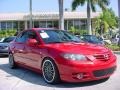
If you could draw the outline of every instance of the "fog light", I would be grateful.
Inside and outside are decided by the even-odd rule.
[[[83,73],[79,73],[78,75],[77,73],[77,78],[80,79],[84,78],[83,77]]]

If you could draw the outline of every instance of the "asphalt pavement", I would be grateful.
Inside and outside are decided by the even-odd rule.
[[[54,85],[52,85],[45,83],[41,75],[32,71],[22,68],[12,69],[9,68],[8,62],[8,58],[6,57],[1,57],[0,60],[0,90],[120,90],[120,55],[117,55],[117,67],[118,65],[116,72],[107,80],[94,81],[90,82],[80,83],[67,83],[65,82],[60,84]]]

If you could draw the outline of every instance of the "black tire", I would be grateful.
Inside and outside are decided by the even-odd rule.
[[[16,68],[16,64],[14,60],[13,54],[10,53],[9,56],[9,67],[12,69]]]
[[[110,77],[108,77],[106,78],[102,79],[105,81],[109,80]]]
[[[58,69],[56,65],[52,59],[48,58],[46,58],[43,62],[42,67],[42,71],[43,77],[45,81],[46,82],[50,84],[56,84],[60,82],[60,77]]]

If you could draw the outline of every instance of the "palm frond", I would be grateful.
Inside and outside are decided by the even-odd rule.
[[[90,4],[91,2],[91,8],[93,12],[96,12],[96,0],[91,0]]]
[[[103,1],[99,0],[98,1],[97,3],[98,5],[102,10],[106,10],[108,5],[110,4],[110,0],[101,0]]]
[[[86,0],[73,0],[72,5],[72,10],[75,10],[79,5],[82,6],[85,4]]]

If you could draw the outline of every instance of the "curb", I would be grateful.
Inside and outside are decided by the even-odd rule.
[[[120,54],[120,51],[112,51],[116,54]]]

